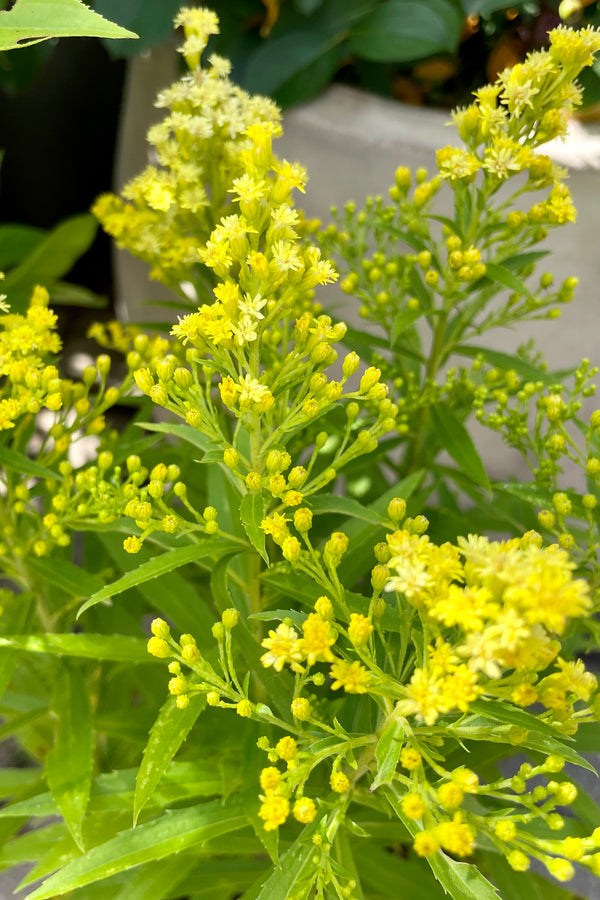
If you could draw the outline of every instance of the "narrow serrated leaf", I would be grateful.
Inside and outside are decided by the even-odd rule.
[[[215,444],[210,439],[193,427],[185,424],[170,422],[137,422],[137,427],[150,431],[176,436],[189,443],[205,451],[213,450]]]
[[[124,635],[81,634],[49,634],[35,635],[19,634],[0,637],[0,647],[14,648],[22,651],[34,653],[46,653],[58,656],[79,657],[100,660],[125,661],[137,663],[142,662],[152,662],[153,658],[147,652],[145,640]]]
[[[313,512],[317,514],[332,513],[336,513],[351,518],[359,519],[379,526],[381,523],[382,515],[374,509],[364,506],[357,501],[351,498],[343,496],[331,494],[324,494],[308,498],[308,502]]]
[[[21,453],[10,448],[2,446],[0,449],[0,466],[8,470],[44,479],[55,479],[57,476],[55,472],[33,460]]]
[[[310,874],[311,863],[314,852],[314,846],[311,840],[306,840],[303,836],[294,843],[281,858],[279,866],[270,873],[262,884],[259,892],[255,894],[256,900],[287,900],[296,893],[294,889],[303,884]]]
[[[93,765],[93,723],[87,684],[80,670],[63,662],[55,676],[52,709],[57,721],[54,746],[46,759],[46,779],[53,797],[73,837],[80,849],[84,850],[81,828],[91,792]]]
[[[404,736],[404,729],[399,721],[392,721],[380,736],[375,749],[375,755],[378,766],[376,775],[369,790],[374,791],[381,785],[388,784],[392,781],[398,762]]]
[[[555,373],[546,371],[517,356],[486,347],[463,345],[458,345],[453,348],[453,352],[469,358],[476,358],[480,356],[491,365],[506,370],[514,370],[520,376],[528,381],[541,381],[545,383],[553,383],[556,379]]]
[[[0,12],[0,50],[16,49],[51,37],[86,36],[108,38],[138,38],[136,34],[109,21],[91,10],[83,3],[78,0],[19,0],[9,12]]]
[[[223,806],[219,800],[167,813],[159,818],[124,832],[107,842],[94,847],[86,855],[74,859],[47,880],[29,896],[29,900],[47,900],[150,861],[162,859],[201,842],[242,828],[248,823],[241,805]]]
[[[98,576],[88,572],[68,560],[48,557],[37,558],[31,555],[27,563],[29,568],[39,575],[48,583],[58,588],[69,596],[77,598],[85,597],[96,592],[102,588],[102,579]]]
[[[489,490],[490,486],[489,480],[483,464],[470,435],[464,425],[445,404],[437,403],[431,405],[431,415],[438,439],[443,447],[455,461],[464,473],[470,477],[476,484]]]
[[[416,309],[404,308],[395,316],[390,333],[390,346],[393,348],[396,344],[400,336],[423,315],[424,310],[419,307]]]
[[[531,300],[535,299],[527,286],[512,272],[504,266],[497,263],[486,263],[486,276],[489,280],[497,282],[510,290],[526,297]]]
[[[36,596],[32,593],[24,592],[12,606],[3,613],[3,630],[25,631],[32,625],[36,612]],[[18,647],[11,650],[7,648],[0,656],[0,699],[10,683],[18,663],[19,653]]]
[[[233,549],[237,546],[231,542],[218,537],[209,537],[196,544],[170,550],[130,571],[116,581],[93,594],[80,608],[77,615],[78,619],[88,609],[98,603],[105,601],[122,592],[172,571],[188,563],[207,558],[214,554],[220,555]]]
[[[261,493],[256,493],[248,492],[243,497],[240,506],[240,517],[248,538],[265,562],[268,564],[269,560],[266,551],[265,532],[261,529],[260,524],[264,517],[264,501]]]
[[[186,738],[199,716],[206,707],[206,698],[200,695],[191,695],[188,707],[180,710],[176,705],[174,697],[169,697],[162,707],[152,728],[144,752],[136,780],[133,816],[135,826],[141,812],[166,771],[173,758]]]

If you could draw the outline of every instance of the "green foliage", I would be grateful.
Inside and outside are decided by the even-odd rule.
[[[553,31],[551,49],[486,89],[455,119],[467,147],[441,149],[436,176],[399,169],[388,205],[371,198],[362,212],[350,205],[320,237],[294,206],[294,190],[304,190],[305,172],[272,152],[281,127],[275,106],[235,89],[223,59],[202,70],[201,53],[219,25],[211,11],[190,7],[178,15],[189,74],[161,95],[167,118],[151,132],[159,160],[125,188],[123,198],[103,197],[96,211],[121,244],[154,263],[154,275],[178,289],[186,305],[168,337],[112,322],[90,328],[102,351],[77,382],[63,377],[51,298],[20,257],[31,255],[48,278],[60,278],[79,236],[70,224],[62,252],[28,229],[0,234],[0,255],[29,303],[0,316],[0,563],[6,586],[0,599],[0,738],[11,738],[25,764],[0,773],[0,867],[32,865],[22,883],[33,900],[62,896],[210,900],[386,900],[405,894],[413,900],[512,900],[527,895],[568,900],[569,893],[526,871],[533,859],[560,883],[573,877],[575,862],[600,875],[598,808],[564,770],[566,762],[590,770],[585,754],[596,746],[600,705],[597,680],[578,656],[597,626],[599,413],[580,421],[580,400],[592,393],[589,363],[570,374],[549,372],[531,348],[514,356],[481,349],[475,339],[497,326],[550,315],[574,293],[571,279],[555,290],[548,275],[533,279],[545,230],[575,216],[561,172],[537,152],[580,98],[570,84],[600,46],[597,31]],[[532,464],[532,483],[493,483],[470,433],[473,414],[520,450]],[[337,278],[328,248],[347,266],[342,289],[359,300],[368,327],[359,334],[324,312],[313,291]],[[351,31],[370,4],[303,3],[297,15],[321,15],[323,34],[343,12]],[[518,171],[526,189],[547,189],[546,197],[518,216],[501,188]],[[586,470],[588,494],[561,486],[561,459],[568,454]],[[438,217],[431,200],[443,188],[451,192],[452,215]],[[87,458],[71,452],[85,438],[94,446]],[[378,7],[383,18],[403,5],[391,1]],[[428,5],[443,16],[452,4]]]
[[[107,38],[137,38],[136,34],[109,21],[91,10],[79,0],[18,0],[10,11],[0,13],[0,50],[16,49],[54,37],[85,36],[93,36]]]

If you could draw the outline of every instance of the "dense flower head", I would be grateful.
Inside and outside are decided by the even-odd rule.
[[[271,136],[279,133],[279,111],[272,101],[259,96],[251,97],[229,80],[229,63],[216,55],[210,56],[208,68],[199,68],[200,58],[210,35],[219,33],[218,18],[210,10],[190,8],[181,11],[175,22],[184,28],[186,38],[181,50],[191,71],[159,95],[156,106],[169,110],[164,119],[149,130],[148,137],[156,161],[128,183],[123,190],[123,199],[111,194],[104,195],[96,201],[94,212],[118,244],[151,264],[153,277],[170,285],[192,280],[195,269],[201,261],[200,249],[230,202],[225,192],[233,179],[242,177],[243,157],[250,144],[246,132],[256,124],[264,124]],[[209,173],[207,162],[211,157],[220,159],[214,173]],[[208,185],[213,174],[217,180]]]
[[[524,706],[539,700],[565,718],[578,700],[587,702],[597,687],[595,677],[586,672],[583,663],[569,664],[557,660],[558,671],[544,677],[534,689],[531,685],[556,658],[561,646],[555,637],[563,633],[569,619],[586,615],[591,606],[587,582],[573,576],[575,566],[567,552],[556,545],[544,547],[526,538],[495,542],[474,534],[458,540],[458,547],[436,546],[425,536],[399,531],[387,537],[392,556],[388,564],[391,574],[386,590],[398,591],[409,604],[423,609],[442,634],[452,634],[452,644],[440,638],[428,650],[427,665],[416,668],[396,708],[399,715],[414,715],[431,726],[439,716],[454,710],[466,712],[472,702],[486,690],[486,682],[499,681],[512,671],[522,673],[523,683],[513,687],[515,700]]]
[[[0,310],[0,376],[3,380],[0,396],[0,430],[12,429],[23,414],[36,414],[43,406],[55,411],[63,406],[63,393],[67,386],[59,377],[57,369],[52,365],[47,364],[48,356],[59,353],[62,341],[56,331],[57,316],[48,307],[49,295],[45,288],[36,285],[32,293],[28,309],[24,315],[10,312],[8,307],[2,302]]]

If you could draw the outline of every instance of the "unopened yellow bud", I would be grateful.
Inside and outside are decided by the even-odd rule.
[[[309,701],[305,698],[295,698],[291,704],[291,711],[294,717],[299,720],[302,721],[309,719],[311,715],[311,706]]]
[[[301,553],[301,545],[297,538],[293,536],[288,536],[283,542],[282,547],[282,551],[284,558],[293,563],[299,560]]]
[[[316,816],[316,807],[314,802],[311,798],[303,797],[296,800],[293,809],[294,818],[305,825],[313,821]]]
[[[320,596],[314,604],[314,609],[320,617],[326,621],[333,619],[334,611],[331,600],[325,596]]]
[[[166,658],[172,655],[172,651],[165,639],[157,637],[152,637],[148,641],[147,648],[148,653],[159,658]]]
[[[234,608],[229,608],[223,611],[221,619],[223,626],[226,631],[230,631],[238,624],[239,620],[239,612]]]
[[[245,480],[245,484],[249,491],[255,493],[261,490],[262,486],[262,479],[259,473],[255,472],[251,472],[247,474]]]
[[[275,749],[280,759],[287,761],[294,759],[297,755],[298,749],[295,739],[289,736],[285,736],[278,741],[275,747]]]
[[[357,353],[352,351],[345,356],[342,366],[342,369],[344,378],[347,378],[356,372],[360,364],[360,359]]]
[[[360,393],[367,393],[378,383],[381,376],[381,371],[375,367],[369,367],[362,376],[360,382]]]
[[[349,789],[350,785],[349,780],[345,774],[339,771],[334,771],[330,777],[330,786],[333,791],[337,793],[344,793]]]
[[[299,533],[304,534],[308,532],[312,526],[313,515],[310,509],[302,508],[295,511],[294,516],[294,526]]]
[[[250,717],[253,712],[253,705],[248,699],[243,699],[237,704],[236,709],[237,714],[241,717]]]

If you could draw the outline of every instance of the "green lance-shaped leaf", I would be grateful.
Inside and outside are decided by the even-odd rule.
[[[459,419],[442,403],[432,405],[431,410],[432,421],[436,429],[441,444],[464,472],[478,485],[489,490],[490,486],[489,480],[483,464],[471,437]]]
[[[84,214],[72,217],[60,223],[41,240],[28,256],[7,274],[2,288],[9,296],[12,307],[24,308],[27,304],[31,291],[35,284],[42,284],[51,290],[53,284],[69,272],[77,260],[89,249],[96,235],[98,226],[92,214]],[[0,28],[2,23],[2,16],[12,13],[0,13]]]
[[[190,697],[190,702],[187,708],[179,709],[176,705],[174,697],[169,697],[162,707],[151,730],[136,780],[133,817],[135,826],[141,812],[166,771],[175,755],[191,730],[197,719],[206,706],[206,700],[204,696],[195,695]]]
[[[99,660],[124,661],[136,663],[155,661],[147,652],[147,643],[144,639],[121,635],[83,634],[60,634],[51,633],[44,635],[17,634],[0,637],[0,648],[10,648],[32,653],[47,653],[57,656],[78,657]]]
[[[0,13],[0,50],[15,49],[53,37],[78,36],[87,36],[107,38],[137,38],[136,34],[109,21],[91,10],[79,0],[19,0],[10,11]]]
[[[86,682],[80,670],[63,663],[56,673],[52,708],[57,720],[54,747],[46,760],[46,779],[51,792],[76,843],[83,850],[81,827],[90,797],[93,769],[93,723]]]
[[[264,517],[264,501],[261,493],[253,493],[249,492],[243,496],[240,506],[240,518],[249,539],[252,544],[267,564],[269,561],[266,551],[265,534],[260,525]]]
[[[187,857],[176,856],[168,860],[163,860],[141,867],[134,871],[117,894],[112,894],[112,900],[163,900],[167,896],[173,896],[173,891],[193,869],[198,864],[198,860],[191,854]]]
[[[15,450],[5,447],[0,447],[0,467],[12,471],[44,479],[51,478],[56,478],[56,474],[50,469],[40,464]]]
[[[371,786],[371,792],[381,785],[390,783],[396,770],[404,736],[404,730],[400,722],[394,720],[383,731],[376,746],[375,752],[378,768],[376,776]]]
[[[36,558],[32,556],[27,562],[28,567],[48,583],[58,588],[71,597],[82,598],[93,594],[102,588],[103,582],[99,576],[90,573],[67,560],[48,557]]]
[[[29,896],[29,900],[47,900],[150,861],[161,859],[180,852],[193,845],[245,827],[248,822],[241,806],[236,804],[225,806],[218,800],[167,813],[159,818],[124,832],[112,839],[93,848],[86,854],[73,860],[49,878]]]
[[[29,593],[23,593],[19,597],[17,602],[3,614],[3,630],[27,630],[31,625],[35,616],[36,599],[34,595]],[[6,648],[0,655],[0,699],[10,683],[18,663],[19,652],[18,648],[10,649]]]
[[[408,62],[446,51],[453,52],[458,44],[462,18],[455,5],[447,0],[430,0],[426,3],[415,0],[389,0],[376,7],[370,15],[364,18],[350,38],[350,51],[368,60],[388,62]]]
[[[106,586],[92,595],[79,609],[77,617],[81,616],[87,609],[116,595],[176,569],[188,563],[216,555],[220,556],[225,553],[237,548],[238,544],[215,537],[203,540],[199,543],[171,550],[144,563],[126,574],[110,585]]]
[[[311,866],[315,848],[312,842],[312,833],[310,829],[306,829],[302,836],[291,846],[281,858],[279,866],[272,870],[255,891],[251,889],[248,895],[249,900],[285,900],[294,895],[299,887],[309,879]]]
[[[365,521],[378,526],[381,525],[382,514],[369,507],[366,507],[357,501],[351,498],[343,496],[331,494],[324,494],[309,499],[311,510],[316,514],[336,513],[350,518],[354,518]]]

